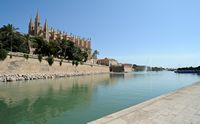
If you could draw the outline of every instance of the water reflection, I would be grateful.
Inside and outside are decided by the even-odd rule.
[[[23,120],[38,124],[40,123],[45,124],[43,123],[48,123],[49,118],[58,116],[62,113],[70,110],[74,108],[78,105],[84,106],[89,102],[94,88],[98,83],[103,82],[109,82],[110,76],[109,74],[100,75],[102,76],[97,75],[89,76],[84,76],[65,79],[49,80],[43,81],[45,80],[26,82],[17,82],[6,84],[1,84],[0,91],[0,120],[1,124],[14,124]]]
[[[15,124],[19,123],[23,124],[30,123],[36,124],[57,123],[71,123],[75,124],[82,123],[93,120],[111,113],[127,107],[145,100],[186,85],[191,82],[196,81],[200,79],[200,77],[196,75],[178,75],[171,73],[129,73],[125,74],[106,74],[86,76],[74,77],[62,79],[50,80],[41,80],[25,82],[0,83],[0,124]]]
[[[134,74],[104,74],[100,75],[84,76],[77,77],[73,77],[64,79],[48,80],[41,80],[25,82],[21,82],[1,83],[0,88],[0,120],[1,124],[14,124],[25,121],[26,122],[30,122],[36,124],[43,124],[48,123],[50,118],[58,117],[64,112],[72,110],[78,106],[84,107],[89,104],[92,94],[96,90],[98,85],[114,85],[118,82],[126,79],[130,79],[134,77]]]

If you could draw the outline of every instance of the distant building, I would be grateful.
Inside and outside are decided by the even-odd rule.
[[[103,59],[99,59],[97,60],[97,64],[109,66],[118,65],[118,61],[114,59],[105,58]]]
[[[132,72],[133,71],[132,64],[119,64],[121,65],[116,65],[110,66],[110,71],[113,72],[126,72],[127,73],[128,72]]]
[[[49,29],[48,24],[46,19],[44,25],[42,28],[40,21],[40,17],[38,13],[38,11],[35,19],[35,21],[34,23],[31,17],[28,28],[28,34],[30,35],[43,37],[44,39],[48,41],[53,40],[61,40],[63,39],[68,40],[72,42],[76,45],[81,48],[86,49],[90,51],[91,49],[91,38],[81,38],[78,36],[74,36],[71,34],[69,34],[65,32],[59,31],[61,30],[56,30],[52,28],[50,28]]]
[[[138,65],[134,64],[133,67],[135,71],[149,71],[150,69],[150,67],[143,65]]]
[[[131,64],[123,64],[124,72],[131,72],[135,69],[133,69],[133,65]]]

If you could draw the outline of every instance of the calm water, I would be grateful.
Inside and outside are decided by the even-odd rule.
[[[176,74],[172,72],[150,72],[146,73],[140,73],[118,74],[106,74],[87,76],[73,77],[65,79],[31,81],[27,82],[16,82],[4,84],[5,83],[0,83],[0,123],[3,124],[69,124],[80,124],[97,119],[101,117],[123,109],[128,107],[142,102],[165,93],[169,92],[181,87],[191,84],[200,80],[200,76],[196,75],[188,74]]]

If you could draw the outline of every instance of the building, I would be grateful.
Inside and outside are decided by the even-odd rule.
[[[75,36],[71,34],[69,34],[65,32],[59,31],[61,30],[56,30],[52,28],[50,28],[49,29],[48,24],[46,19],[43,28],[41,25],[39,13],[37,12],[34,23],[31,17],[28,28],[28,34],[30,35],[43,37],[46,41],[55,40],[67,40],[72,42],[79,47],[91,51],[91,38],[82,38],[78,36]]]
[[[114,59],[105,58],[103,59],[99,59],[97,60],[97,64],[109,66],[116,65],[118,65],[118,61]]]
[[[151,67],[144,65],[139,65],[133,64],[134,71],[150,71],[151,69]]]
[[[133,65],[131,64],[123,64],[124,72],[131,72],[135,69],[133,69]]]
[[[133,71],[132,64],[121,64],[117,65],[114,65],[110,66],[110,71],[113,72],[126,72],[124,73],[132,72]]]
[[[97,64],[101,65],[105,65],[110,67],[110,72],[132,72],[134,70],[132,64],[124,64],[118,63],[118,61],[114,59],[106,58],[102,59],[98,59],[97,61]]]

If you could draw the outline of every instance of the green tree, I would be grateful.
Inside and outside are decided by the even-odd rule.
[[[83,56],[81,54],[82,51],[81,50],[79,47],[74,47],[72,51],[73,60],[82,61],[83,60]]]
[[[28,60],[29,59],[29,55],[28,54],[24,54],[24,58]]]
[[[83,51],[82,53],[83,59],[84,57],[83,62],[86,62],[88,58],[88,52],[87,51]]]
[[[62,66],[63,60],[64,59],[61,59],[59,64],[61,65],[59,66]]]
[[[60,51],[60,47],[58,42],[56,41],[49,41],[48,46],[49,50],[49,54],[55,56],[53,57],[58,57],[58,52]]]
[[[13,41],[14,35],[15,35],[18,29],[19,28],[15,28],[12,24],[7,24],[9,25],[3,25],[2,29],[1,29],[4,34],[9,38],[10,44],[10,50],[12,53],[12,49],[13,45],[12,47]]]
[[[0,61],[2,61],[6,59],[8,52],[4,49],[0,49]]]
[[[35,38],[34,42],[35,48],[34,54],[41,54],[45,56],[50,56],[49,46],[47,41],[46,41],[41,37],[35,37],[34,40]]]
[[[38,59],[40,63],[42,62],[42,58],[43,58],[41,54],[38,54]]]
[[[64,40],[58,41],[50,41],[48,42],[44,40],[40,37],[36,37],[34,41],[35,47],[36,48],[34,54],[42,54],[44,56],[49,56],[53,55],[55,57],[65,59],[77,61],[78,63],[82,62],[86,62],[88,57],[88,53],[87,51],[82,49],[74,44],[73,42]]]
[[[25,42],[26,41],[29,51],[30,51],[31,47],[32,47],[32,43],[33,39],[29,34],[25,34],[24,37]]]
[[[17,52],[30,53],[29,41],[27,40],[25,36],[20,34],[18,38],[17,36],[18,39],[15,40],[15,42],[13,42],[13,52]]]
[[[47,59],[46,59],[49,65],[50,65],[51,67],[54,62],[54,57],[50,55],[50,57],[49,55]]]
[[[71,41],[61,40],[59,43],[60,48],[59,53],[60,56],[64,57],[64,59],[67,59],[70,53],[70,52],[69,48],[74,45],[69,42]]]
[[[20,52],[29,53],[28,43],[24,40],[24,36],[18,32],[17,33],[18,28],[16,28],[11,24],[7,24],[9,25],[5,25],[1,28],[0,29],[0,41],[1,47],[7,50],[7,51],[16,52]]]

